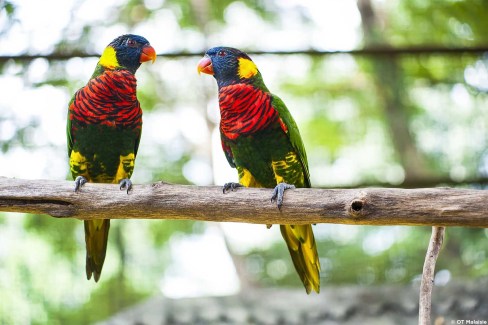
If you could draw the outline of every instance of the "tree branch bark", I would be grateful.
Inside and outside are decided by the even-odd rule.
[[[77,193],[73,192],[74,183],[70,181],[40,180],[27,180],[7,178],[0,178],[0,211],[45,214],[55,217],[68,217],[82,219],[111,218],[172,219],[182,219],[206,221],[240,222],[262,224],[297,224],[326,223],[368,225],[422,225],[488,227],[488,191],[469,189],[432,188],[426,189],[397,189],[375,188],[334,190],[335,189],[296,189],[286,191],[284,204],[281,213],[270,200],[272,189],[241,188],[234,192],[223,194],[220,186],[203,186],[173,185],[160,182],[148,185],[135,185],[129,194],[118,189],[118,184],[87,184]]]

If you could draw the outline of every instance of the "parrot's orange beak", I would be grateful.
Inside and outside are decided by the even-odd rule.
[[[214,74],[213,68],[211,60],[208,56],[204,56],[199,62],[197,66],[197,70],[199,74],[203,72],[203,73],[211,75],[215,75]]]
[[[153,47],[147,44],[143,46],[141,55],[140,56],[140,63],[146,62],[148,61],[152,61],[153,64],[157,56],[155,51]]]

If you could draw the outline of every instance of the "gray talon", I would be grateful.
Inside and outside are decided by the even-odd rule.
[[[81,188],[83,185],[87,183],[87,179],[86,178],[82,176],[77,176],[75,180],[75,185],[74,192],[78,192]]]
[[[120,190],[122,190],[126,189],[127,194],[129,194],[129,192],[132,188],[132,183],[130,179],[126,178],[124,179],[123,179],[119,182],[120,186]]]
[[[272,202],[276,201],[278,209],[281,211],[281,209],[283,202],[283,198],[285,190],[289,189],[293,189],[296,187],[293,185],[282,182],[275,187],[271,198],[271,202]]]
[[[244,186],[239,183],[231,182],[227,183],[225,183],[223,187],[223,194],[224,194],[230,190],[231,191],[235,191],[237,188],[242,187]]]

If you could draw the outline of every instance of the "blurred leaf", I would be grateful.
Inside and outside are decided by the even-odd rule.
[[[63,257],[68,259],[73,262],[74,259],[79,246],[76,240],[77,233],[82,232],[82,227],[83,223],[78,220],[66,218],[67,219],[58,219],[46,216],[38,215],[30,215],[24,219],[24,226],[25,230],[42,238],[51,244],[55,252],[60,253]]]
[[[194,233],[196,229],[201,229],[201,227],[196,227],[197,221],[177,220],[166,221],[154,220],[148,220],[150,232],[151,237],[154,244],[158,246],[161,246],[167,243],[170,238],[175,235],[181,235]]]
[[[118,311],[141,301],[149,296],[149,292],[142,291],[138,286],[128,279],[116,276],[100,284],[98,288],[92,294],[90,301],[79,307],[71,310],[67,308],[58,310],[56,315],[51,315],[50,320],[50,324],[57,322],[60,324],[92,324],[98,321],[105,320]],[[38,324],[44,324],[43,321]]]

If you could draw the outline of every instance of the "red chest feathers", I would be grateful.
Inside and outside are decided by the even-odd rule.
[[[142,111],[136,96],[136,79],[134,75],[128,71],[124,70],[107,71],[98,77],[90,80],[86,86],[77,91],[74,99],[69,108],[70,113],[69,118],[85,124],[99,124],[111,126],[141,127],[142,121]]]
[[[272,107],[271,100],[271,95],[256,88],[251,85],[243,84],[239,84],[222,87],[219,92],[219,101],[221,116],[220,128],[223,135],[229,139],[235,139],[242,135],[248,135],[265,129],[278,121],[279,117],[278,112]]]

